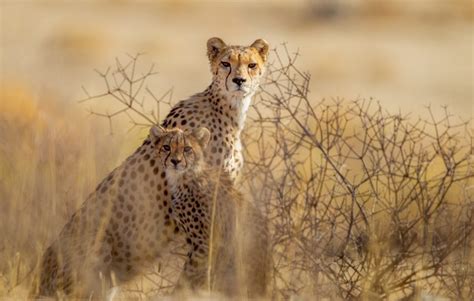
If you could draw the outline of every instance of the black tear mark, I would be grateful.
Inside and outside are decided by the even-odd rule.
[[[171,152],[169,152],[166,156],[164,161],[165,167],[166,167],[168,159],[171,154]]]
[[[232,67],[230,64],[229,68],[229,72],[227,76],[226,77],[225,84],[227,92],[228,91],[229,91],[227,83],[228,78],[230,75],[232,71]]]
[[[165,158],[163,162],[164,162],[164,167],[166,168],[167,163],[168,159],[171,154],[171,149],[170,152],[167,153]],[[168,141],[169,144],[173,143],[172,142],[170,138],[170,141]]]
[[[186,153],[185,152],[183,147],[183,157],[185,165],[185,167],[186,169],[188,165]],[[187,144],[186,141],[186,136],[183,135],[183,144],[185,148]]]

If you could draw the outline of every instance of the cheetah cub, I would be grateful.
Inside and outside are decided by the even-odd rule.
[[[173,214],[175,220],[185,236],[189,248],[186,262],[177,286],[177,291],[190,290],[205,290],[224,294],[229,296],[248,297],[264,296],[266,288],[269,268],[268,235],[265,219],[259,210],[244,200],[240,192],[236,189],[229,175],[217,168],[208,167],[204,162],[204,151],[210,139],[210,131],[202,127],[189,132],[184,132],[178,128],[166,129],[155,127],[151,130],[162,145],[157,154],[163,166],[171,189]]]

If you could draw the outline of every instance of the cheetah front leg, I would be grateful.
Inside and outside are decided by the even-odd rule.
[[[183,270],[178,281],[176,289],[177,291],[190,290],[196,291],[201,290],[209,290],[208,283],[208,247],[204,245],[190,244],[191,249],[188,253],[186,262],[185,262]]]
[[[84,258],[75,258],[75,268],[76,280],[77,282],[73,292],[72,291],[71,296],[76,296],[80,298],[87,298],[90,300],[110,300],[111,293],[116,293],[113,291],[114,283],[112,273],[110,267],[111,261],[110,256],[112,247],[107,242],[101,242],[99,247],[89,254]]]

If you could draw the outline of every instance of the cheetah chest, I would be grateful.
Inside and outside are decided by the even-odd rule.
[[[173,191],[173,200],[172,198],[173,212],[174,216],[177,221],[180,228],[186,235],[188,243],[197,244],[202,244],[207,236],[210,219],[209,213],[209,205],[206,199],[204,191],[197,191],[191,182],[191,185],[183,184],[176,187]]]

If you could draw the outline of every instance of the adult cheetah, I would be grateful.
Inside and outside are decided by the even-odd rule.
[[[210,63],[213,80],[206,90],[178,103],[170,112],[162,124],[163,127],[178,127],[184,130],[191,130],[201,127],[207,127],[211,133],[211,137],[205,157],[206,162],[212,166],[222,166],[232,179],[236,179],[243,164],[240,136],[252,98],[258,88],[260,81],[265,70],[265,65],[268,56],[269,46],[264,40],[258,39],[251,45],[247,47],[241,46],[228,46],[219,38],[210,38],[207,43],[207,53]]]
[[[179,228],[172,217],[171,195],[165,173],[154,157],[157,142],[151,134],[137,150],[103,180],[64,227],[59,236],[44,253],[39,264],[38,276],[34,282],[31,294],[35,296],[52,296],[60,294],[79,297],[102,297],[109,287],[128,280],[139,274],[142,268],[151,264],[165,252],[171,241],[181,238]],[[211,131],[211,138],[205,153],[205,160],[212,166],[222,167],[232,180],[236,178],[242,166],[240,135],[251,99],[257,88],[261,77],[265,69],[269,46],[265,41],[259,39],[249,46],[227,46],[220,38],[210,38],[207,44],[207,51],[213,76],[212,84],[204,91],[178,103],[171,111],[163,122],[164,127],[179,127],[190,130],[203,126],[208,127]]]
[[[178,289],[211,290],[231,296],[248,297],[264,296],[266,288],[269,270],[269,242],[265,219],[258,209],[245,201],[241,193],[236,189],[229,175],[218,168],[208,166],[204,162],[205,149],[210,139],[210,132],[205,128],[198,128],[188,134],[179,129],[166,129],[155,127],[151,130],[162,147],[158,151],[158,159],[165,168],[167,179],[171,189],[173,214],[180,228],[185,234],[189,248],[188,257],[181,277],[178,283]]]

